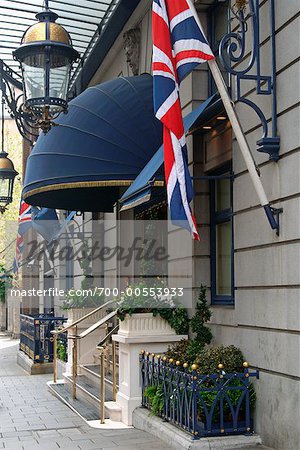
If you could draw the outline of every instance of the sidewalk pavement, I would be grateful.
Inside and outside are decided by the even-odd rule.
[[[52,379],[51,375],[38,375],[30,376],[16,364],[16,357],[19,341],[11,339],[4,334],[0,332],[0,449],[23,450],[56,450],[60,449],[67,450],[99,450],[103,449],[108,450],[171,450],[168,446],[158,439],[145,432],[136,429],[112,430],[100,430],[91,428],[71,410],[48,392],[46,382]]]

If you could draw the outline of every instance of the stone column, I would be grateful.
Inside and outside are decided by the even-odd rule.
[[[187,339],[186,335],[177,335],[167,322],[159,316],[153,317],[152,313],[141,313],[139,314],[134,314],[130,317],[126,317],[125,321],[121,322],[118,334],[113,336],[113,340],[119,343],[119,391],[117,394],[117,404],[122,408],[122,422],[128,425],[132,425],[132,414],[135,408],[141,406],[141,391],[140,368],[139,357],[140,351],[143,349],[152,353],[164,353],[168,348],[168,346],[183,339]]]

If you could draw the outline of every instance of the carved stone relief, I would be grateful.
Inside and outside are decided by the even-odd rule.
[[[141,33],[139,28],[134,28],[127,31],[123,34],[124,45],[124,49],[126,54],[127,61],[131,69],[134,76],[140,75],[139,74],[140,47]]]

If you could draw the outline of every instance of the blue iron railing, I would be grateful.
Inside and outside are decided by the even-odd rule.
[[[156,411],[160,417],[189,432],[196,438],[207,436],[218,436],[232,434],[247,434],[253,432],[252,410],[255,399],[255,392],[249,378],[259,378],[259,371],[250,372],[246,362],[244,372],[238,373],[225,373],[222,368],[214,374],[204,375],[198,375],[197,366],[193,365],[190,371],[188,363],[181,366],[179,362],[175,363],[168,362],[158,356],[142,353],[140,357],[142,394],[142,406],[150,409],[153,408],[153,397],[151,401],[150,391],[155,392],[156,398]]]
[[[67,319],[63,317],[51,317],[43,315],[35,316],[20,315],[20,349],[25,353],[36,363],[53,362],[53,338],[51,334],[51,331],[62,325]]]

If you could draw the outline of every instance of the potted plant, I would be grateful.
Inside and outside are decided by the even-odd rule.
[[[187,335],[189,328],[189,321],[187,311],[178,301],[177,298],[164,294],[165,282],[158,279],[156,283],[152,284],[151,287],[143,280],[127,286],[121,299],[117,304],[117,316],[120,320],[120,334],[145,334],[149,335],[174,334],[174,330],[177,335]]]

